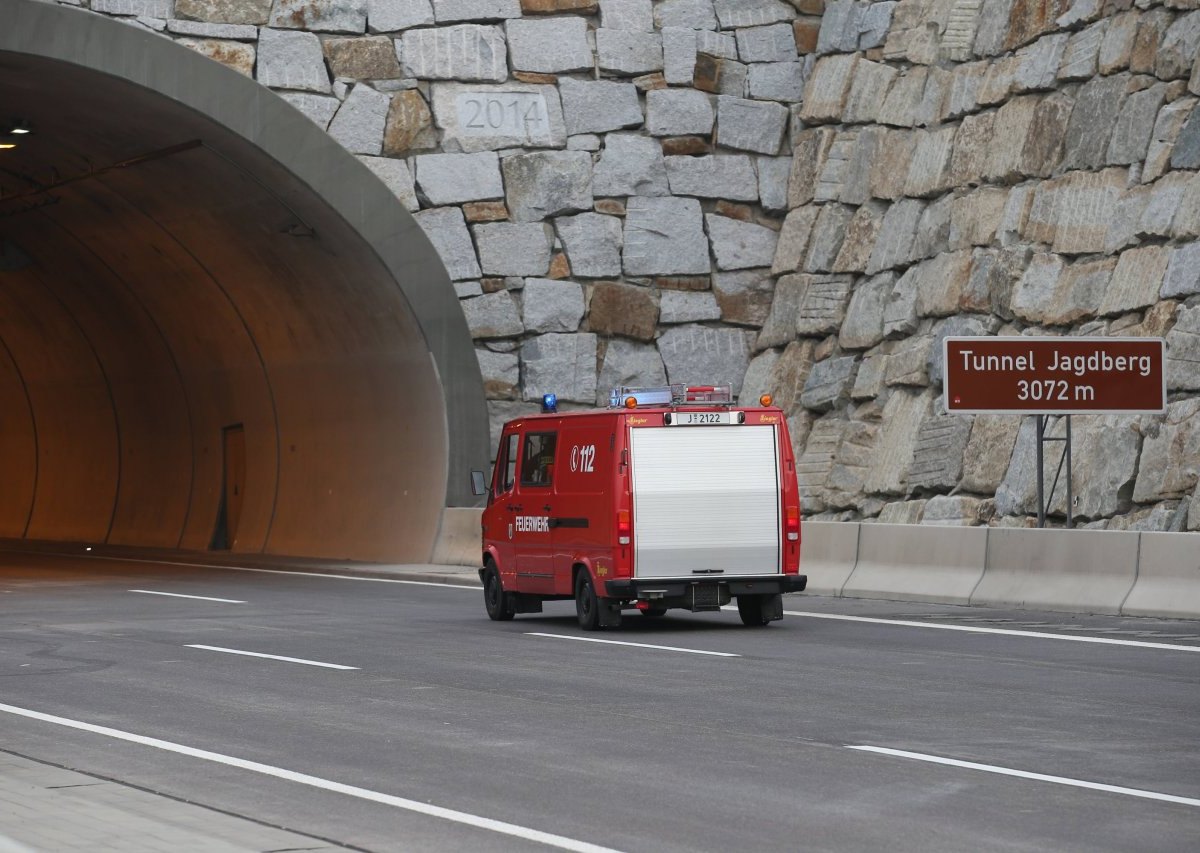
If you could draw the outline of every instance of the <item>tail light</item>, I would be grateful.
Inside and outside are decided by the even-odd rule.
[[[629,511],[622,510],[617,513],[617,532],[618,544],[622,545],[626,545],[630,544],[631,538],[631,524]]]
[[[799,526],[800,528],[799,509],[797,506],[788,506],[785,510],[785,527],[786,539],[789,541],[799,541]]]

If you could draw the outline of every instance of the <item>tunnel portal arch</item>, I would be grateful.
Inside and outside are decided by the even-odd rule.
[[[224,437],[235,424],[245,431],[237,528],[226,532],[233,551],[369,560],[428,560],[445,505],[470,505],[468,470],[487,462],[487,419],[480,374],[467,326],[444,267],[417,223],[379,179],[298,111],[264,87],[167,39],[97,15],[29,0],[0,0],[0,132],[21,124],[33,131],[0,153],[0,471],[0,537],[204,550],[214,541],[230,470]]]

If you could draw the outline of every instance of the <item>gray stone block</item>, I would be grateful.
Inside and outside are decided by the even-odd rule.
[[[700,135],[708,136],[712,132],[715,116],[710,96],[693,89],[662,89],[649,91],[646,96],[646,128],[653,136]]]
[[[604,149],[594,169],[593,191],[599,197],[648,196],[665,196],[670,194],[667,172],[661,146],[657,140],[638,135],[613,133],[606,136]]]
[[[809,247],[803,267],[808,272],[827,272],[832,270],[842,248],[849,224],[855,215],[854,209],[840,204],[829,204],[822,207],[811,236]]]
[[[1106,78],[1097,78],[1085,83],[1079,92],[1068,124],[1063,165],[1065,169],[1094,168],[1103,167],[1117,117],[1122,107],[1129,78],[1128,73]]]
[[[417,211],[419,207],[413,178],[406,163],[401,160],[390,158],[359,155],[359,159],[376,174],[409,211]]]
[[[790,21],[796,17],[796,10],[780,0],[713,0],[713,6],[722,29],[730,29],[764,25],[782,21]]]
[[[857,49],[863,51],[883,46],[891,29],[894,12],[899,4],[893,0],[885,0],[885,2],[872,2],[866,8],[859,24],[859,36]]]
[[[710,291],[699,291],[695,292],[667,290],[662,293],[660,301],[660,322],[664,324],[672,324],[718,320],[722,315],[714,294]]]
[[[522,293],[524,327],[526,331],[536,333],[559,332],[577,332],[584,312],[583,288],[575,282],[530,278],[525,281]]]
[[[522,18],[509,21],[505,24],[513,70],[543,73],[565,73],[591,70],[594,65],[594,58],[588,41],[586,20],[575,15],[545,18]]]
[[[1125,251],[1121,254],[1099,309],[1101,315],[1109,316],[1148,307],[1157,302],[1169,259],[1169,248],[1162,246],[1146,246]]]
[[[636,86],[630,83],[603,80],[599,81],[578,81],[571,78],[563,78],[559,85],[568,134],[602,133],[623,128],[640,126],[644,120]]]
[[[696,199],[632,197],[627,204],[624,240],[624,268],[627,275],[684,275],[707,274],[711,269],[707,239],[705,235],[700,204]]]
[[[519,359],[515,353],[499,353],[483,348],[476,348],[475,352],[483,379],[485,395],[488,399],[514,399],[517,395],[520,380]]]
[[[747,91],[751,99],[782,101],[788,103],[798,103],[802,98],[806,79],[804,62],[770,62],[750,65],[748,69]]]
[[[769,266],[773,260],[779,233],[766,227],[710,213],[706,218],[707,228],[718,269],[730,270]]]
[[[1014,91],[1019,93],[1053,88],[1056,84],[1057,76],[1070,37],[1070,33],[1058,33],[1045,36],[1018,51],[1017,55],[1021,60],[1014,77]]]
[[[551,258],[551,241],[542,223],[519,223],[498,222],[474,225],[473,229],[483,274],[490,276],[543,276],[548,272]]]
[[[1160,83],[1126,97],[1116,121],[1106,158],[1109,164],[1131,164],[1145,160],[1157,116],[1165,98],[1166,85]]]
[[[540,401],[545,393],[555,393],[561,401],[571,401],[592,404],[597,398],[597,336],[589,333],[547,334],[531,338],[522,345],[521,360],[524,377],[524,400]]]
[[[599,67],[601,71],[631,76],[650,73],[663,70],[664,66],[662,36],[656,33],[600,28],[595,34]]]
[[[1200,103],[1192,109],[1191,114],[1182,128],[1173,148],[1170,163],[1173,169],[1195,169],[1200,168]]]
[[[411,27],[431,25],[436,22],[430,0],[367,0],[367,25],[369,30],[376,33],[400,31]]]
[[[607,342],[597,386],[596,405],[607,405],[612,389],[620,386],[631,387],[651,387],[668,384],[662,357],[654,344],[640,343],[620,338],[615,338]]]
[[[485,81],[502,82],[508,77],[507,50],[503,31],[497,26],[464,24],[438,28],[408,30],[398,39],[402,70],[407,76],[430,80]]]
[[[379,155],[382,149],[383,135],[391,100],[389,96],[363,84],[358,84],[352,90],[335,115],[329,127],[329,134],[352,153],[372,155]]]
[[[856,74],[856,67],[860,57],[856,54],[821,57],[816,63],[805,87],[801,117],[806,122],[836,121],[841,117],[846,107],[846,101]]]
[[[819,54],[834,53],[849,53],[857,50],[864,15],[868,8],[866,4],[852,0],[832,0],[826,3],[815,50]]]
[[[843,322],[853,280],[846,276],[803,275],[802,279],[803,289],[796,314],[796,330],[798,335],[806,337],[821,336],[836,333]]]
[[[754,202],[758,200],[757,178],[750,156],[741,154],[720,154],[700,157],[682,156],[666,156],[665,160],[671,193],[675,195]]]
[[[842,407],[848,403],[857,365],[857,359],[852,356],[827,359],[814,364],[806,382],[801,397],[801,405],[812,411],[823,412]]]
[[[421,191],[434,207],[504,197],[504,188],[500,172],[498,156],[493,152],[482,152],[475,154],[438,154],[420,155],[415,158],[416,179]]]
[[[787,188],[791,165],[791,157],[760,157],[755,158],[758,177],[758,191],[761,204],[766,211],[781,212],[788,209]]]
[[[610,29],[628,30],[640,32],[651,32],[654,28],[654,18],[651,0],[600,0],[600,27]]]
[[[415,213],[414,217],[436,249],[452,280],[479,279],[481,271],[470,235],[461,209],[456,207],[431,209]]]
[[[462,21],[502,20],[521,17],[522,12],[520,0],[435,0],[433,9],[438,24]]]
[[[885,215],[876,242],[866,269],[868,276],[887,269],[905,265],[910,262],[918,224],[925,207],[924,203],[916,200],[905,199],[891,206]]]
[[[280,96],[302,112],[322,129],[326,129],[340,105],[340,101],[334,97],[298,92],[279,92]]]
[[[511,220],[519,222],[534,222],[565,213],[587,210],[593,206],[592,175],[592,155],[585,151],[546,151],[513,155],[505,158],[502,163],[507,202]]]
[[[1200,473],[1200,400],[1190,399],[1170,403],[1165,416],[1154,417],[1143,431],[1146,435],[1140,457],[1138,471],[1132,499],[1139,504],[1187,497],[1195,490]]]
[[[1104,19],[1070,36],[1057,73],[1058,81],[1085,80],[1096,75],[1099,54],[1109,25],[1109,19]]]
[[[326,93],[330,92],[331,88],[319,39],[312,33],[288,32],[263,28],[260,32],[258,47],[256,80],[263,85],[277,89],[286,89]]]
[[[1025,419],[1004,415],[980,415],[973,418],[969,440],[963,455],[963,470],[960,482],[963,490],[984,494],[994,494],[1002,482],[1009,467],[1019,427]]]
[[[712,281],[712,288],[724,322],[760,328],[769,314],[774,293],[774,283],[767,269],[755,269],[714,274]]]
[[[855,64],[855,75],[841,115],[847,123],[873,122],[877,120],[887,96],[891,84],[899,72],[894,68],[888,65],[861,59]]]
[[[524,330],[516,303],[509,291],[502,290],[477,297],[459,300],[459,304],[462,309],[472,337],[477,340],[515,336],[521,334]]]
[[[839,344],[844,349],[868,349],[883,341],[883,320],[885,308],[891,297],[896,279],[895,273],[885,273],[860,281],[853,289],[844,319],[839,330]]]
[[[655,25],[662,29],[674,27],[709,30],[714,30],[718,26],[712,0],[660,0],[655,6],[653,13]]]
[[[564,147],[567,136],[558,86],[511,82],[500,85],[466,84],[451,82],[439,82],[432,85],[432,102],[434,121],[442,131],[442,150],[472,152],[523,147]]]
[[[274,0],[269,25],[278,28],[302,29],[317,32],[362,33],[366,30],[367,0]]]
[[[755,342],[755,348],[759,350],[788,344],[796,339],[796,316],[806,284],[806,276],[793,274],[781,277],[776,284],[771,306],[767,317]]]
[[[1169,391],[1200,391],[1200,305],[1188,307],[1181,307],[1176,316],[1176,324],[1166,338],[1167,352],[1167,385]]]
[[[954,488],[958,485],[963,469],[964,454],[971,430],[971,418],[958,415],[949,415],[935,411],[930,412],[919,427],[914,448],[913,462],[909,471],[907,485],[909,493],[921,489],[933,491],[942,491]],[[926,515],[930,512],[927,506]]]
[[[621,271],[622,224],[620,218],[587,212],[571,217],[563,217],[555,220],[556,231],[566,253],[573,275],[581,277],[596,278],[608,276],[619,276]]]
[[[735,395],[739,393],[749,362],[749,349],[745,332],[735,329],[684,325],[668,329],[658,338],[658,345],[666,370],[669,382],[691,384],[730,384]]]
[[[784,22],[765,26],[742,28],[736,31],[739,59],[745,63],[772,62],[791,62],[796,60],[797,55],[795,39],[791,25]]]
[[[1200,242],[1192,242],[1172,249],[1160,296],[1164,298],[1184,298],[1200,293]]]
[[[908,475],[912,462],[920,426],[928,416],[932,407],[933,393],[927,390],[921,391],[902,389],[893,392],[884,406],[880,436],[869,466],[869,473],[864,483],[864,490],[870,493],[883,494],[903,494],[906,489]]]
[[[1180,16],[1170,25],[1162,39],[1155,54],[1154,74],[1162,80],[1170,80],[1188,77],[1200,52],[1200,9]]]
[[[779,152],[788,118],[788,110],[780,104],[745,99],[723,95],[718,97],[718,116],[717,143],[722,146],[774,156]]]

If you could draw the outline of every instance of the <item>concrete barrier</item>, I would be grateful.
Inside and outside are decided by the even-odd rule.
[[[1124,615],[1194,618],[1200,617],[1200,536],[1194,533],[1156,533],[1144,532],[1140,537],[1136,582],[1119,610]]]
[[[843,596],[915,600],[966,605],[984,573],[989,530],[985,528],[878,524],[862,524],[859,536],[857,566],[844,585]]]
[[[971,597],[970,604],[1078,612],[1117,614],[1134,584],[1138,554],[1138,532],[1013,529],[997,529],[990,530],[987,548],[987,567],[982,580]]]
[[[840,595],[845,582],[856,566],[858,555],[859,524],[851,522],[805,522],[802,527],[800,572],[808,576],[807,592],[825,595]]]
[[[430,561],[434,564],[445,565],[482,566],[481,518],[483,509],[477,508],[446,507],[443,512],[439,530]]]

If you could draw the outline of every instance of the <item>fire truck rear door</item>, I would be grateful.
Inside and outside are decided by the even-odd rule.
[[[780,493],[778,440],[776,426],[672,426],[630,429],[633,497],[634,574],[638,577],[721,577],[780,573]]]

